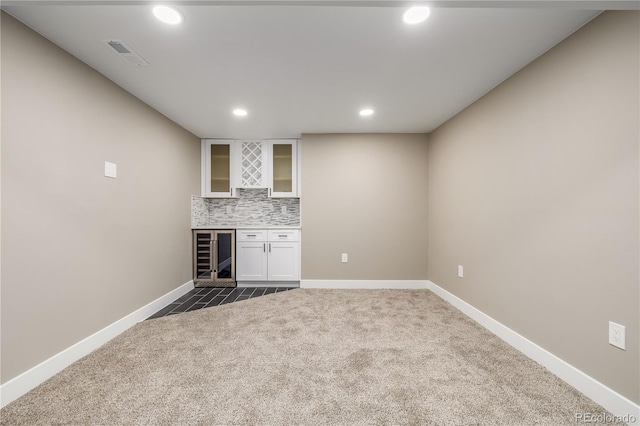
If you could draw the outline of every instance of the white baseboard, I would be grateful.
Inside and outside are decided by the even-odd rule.
[[[189,281],[128,315],[93,334],[14,378],[0,386],[0,408],[15,400],[70,365],[136,324],[144,320],[194,288],[194,281]]]
[[[428,280],[303,280],[299,283],[301,288],[343,289],[428,289]]]
[[[298,281],[281,282],[267,281],[246,281],[242,282],[237,280],[237,288],[245,288],[268,287],[300,287],[300,282]]]
[[[640,425],[640,406],[623,396],[534,343],[451,293],[428,280],[428,289],[449,303],[512,346],[527,356],[545,367],[553,373],[616,416],[627,416],[631,421],[625,421],[630,425]]]

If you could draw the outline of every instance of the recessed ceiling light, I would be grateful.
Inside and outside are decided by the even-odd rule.
[[[420,23],[424,21],[429,17],[430,13],[430,8],[423,6],[410,7],[404,14],[403,17],[404,22],[408,24],[412,25]]]
[[[365,109],[360,110],[359,114],[364,117],[365,116],[369,116],[373,115],[374,111],[373,109],[367,108]]]
[[[177,11],[177,10],[167,6],[157,6],[153,8],[153,13],[157,19],[165,23],[175,25],[181,23],[183,20],[181,13]]]
[[[238,108],[233,110],[233,114],[237,116],[242,117],[247,116],[248,113],[247,110],[240,108]]]

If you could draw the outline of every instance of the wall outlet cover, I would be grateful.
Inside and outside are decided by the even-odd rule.
[[[342,253],[341,258],[342,263],[347,263],[348,261],[348,254],[346,253]]]
[[[105,161],[105,171],[104,173],[105,177],[116,178],[117,176],[117,165],[114,163],[109,162]]]
[[[609,322],[609,343],[612,345],[624,350],[626,350],[626,335],[625,326],[620,325],[613,322]]]

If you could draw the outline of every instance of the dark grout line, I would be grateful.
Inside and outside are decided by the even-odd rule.
[[[251,298],[259,297],[264,295],[266,290],[266,288],[257,287],[250,297]]]
[[[255,292],[255,288],[245,287],[247,288],[243,288],[243,289],[240,293],[240,295],[244,296],[245,295],[249,295],[249,296]]]
[[[210,307],[217,306],[223,301],[226,296],[217,296],[209,302],[205,307],[206,308]]]

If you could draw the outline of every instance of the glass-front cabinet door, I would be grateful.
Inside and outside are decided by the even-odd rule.
[[[235,285],[235,260],[234,256],[235,250],[235,230],[229,230],[227,231],[215,231],[214,248],[214,277],[216,282],[233,282]]]
[[[193,253],[194,269],[193,276],[195,282],[202,281],[213,281],[213,233],[210,231],[194,231],[193,240],[194,238],[194,249]]]
[[[270,193],[271,197],[298,197],[297,178],[297,140],[272,140],[269,144],[269,163],[270,168],[269,179]]]
[[[237,186],[235,181],[234,166],[236,159],[236,152],[233,140],[220,140],[204,139],[202,142],[202,197],[219,197],[221,198],[234,196],[234,188]]]

